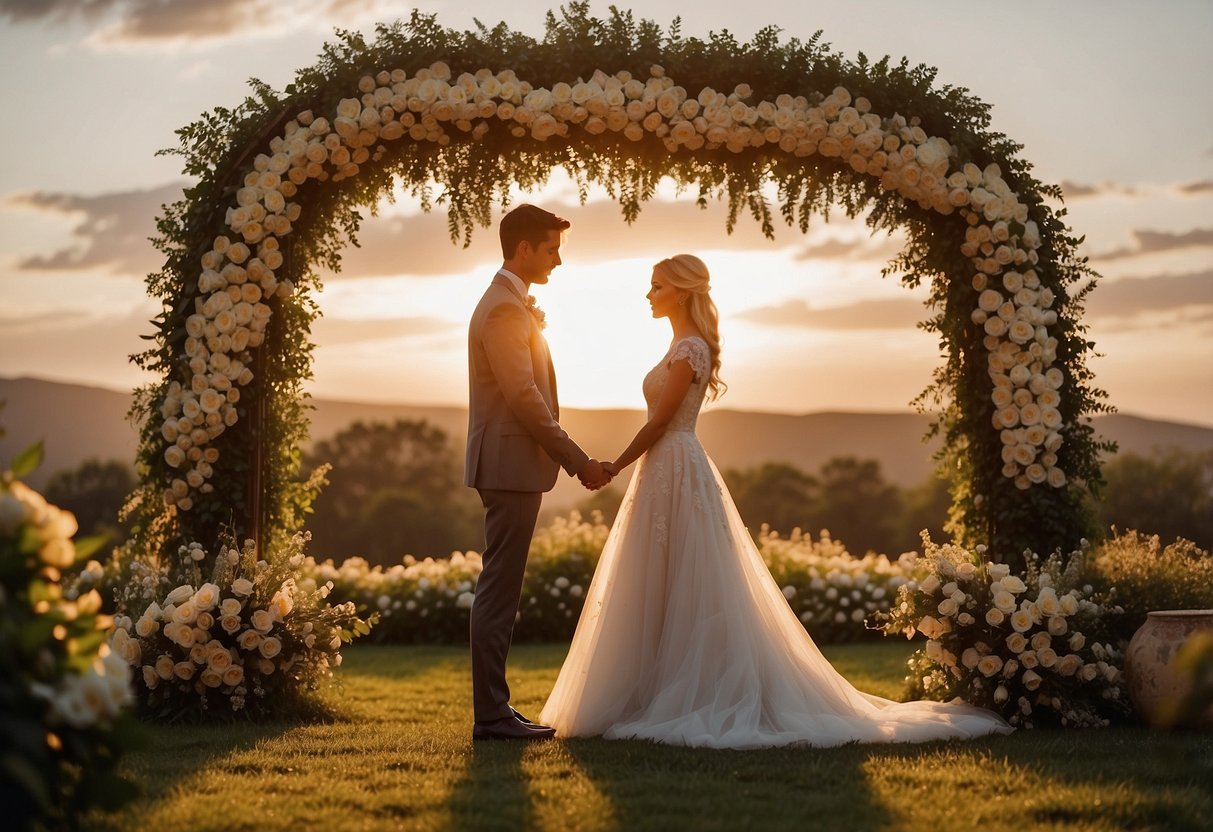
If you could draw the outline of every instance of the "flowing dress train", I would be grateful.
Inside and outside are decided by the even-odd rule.
[[[540,719],[566,737],[639,738],[680,745],[742,749],[799,744],[824,747],[854,742],[911,742],[1011,732],[1011,727],[995,713],[966,704],[923,701],[902,703],[859,692],[826,661],[786,601],[746,529],[717,470],[697,438],[695,427],[710,371],[710,353],[702,338],[678,339],[643,382],[651,414],[674,361],[687,359],[696,373],[692,386],[665,434],[641,457],[601,556],[571,647]]]

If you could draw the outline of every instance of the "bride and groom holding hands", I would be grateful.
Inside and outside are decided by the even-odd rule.
[[[655,264],[647,297],[654,317],[667,318],[672,328],[671,347],[642,381],[648,420],[616,460],[604,462],[589,457],[560,426],[555,372],[529,288],[548,281],[570,222],[536,206],[520,205],[505,215],[499,226],[504,261],[472,315],[468,340],[470,393],[465,483],[479,491],[485,514],[485,547],[470,622],[474,718],[473,739],[546,739],[555,735],[645,739],[689,746],[745,748],[962,738],[1012,730],[997,714],[961,703],[896,702],[856,691],[822,656],[769,573],[717,471],[694,432],[702,402],[721,393],[718,317],[705,264],[694,255],[680,254]],[[553,488],[561,468],[592,490],[600,488],[633,462],[639,462],[600,557],[570,649],[537,724],[512,709],[505,668],[528,554],[543,493]]]

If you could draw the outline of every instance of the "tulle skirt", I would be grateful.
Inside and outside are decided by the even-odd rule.
[[[800,744],[823,747],[856,742],[913,742],[1011,732],[1012,728],[996,714],[967,704],[920,701],[901,703],[859,692],[832,668],[790,608],[742,522],[718,472],[693,431],[670,431],[641,459],[604,549],[568,654],[540,718],[562,735],[646,739],[678,745],[742,749]]]

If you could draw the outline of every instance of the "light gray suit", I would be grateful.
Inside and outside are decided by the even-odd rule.
[[[488,722],[511,715],[505,665],[517,612],[528,551],[543,493],[554,487],[561,466],[571,475],[579,471],[590,458],[560,427],[555,375],[545,339],[525,300],[506,276],[497,274],[470,318],[468,347],[469,369],[469,422],[464,483],[477,489],[485,509],[484,569],[478,581],[471,616],[470,633],[475,721]]]

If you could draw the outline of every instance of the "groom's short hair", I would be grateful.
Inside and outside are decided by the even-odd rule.
[[[500,222],[499,232],[503,255],[507,259],[514,257],[519,243],[525,240],[537,247],[546,239],[548,232],[555,230],[562,232],[572,226],[569,221],[534,205],[521,204],[506,214]]]

